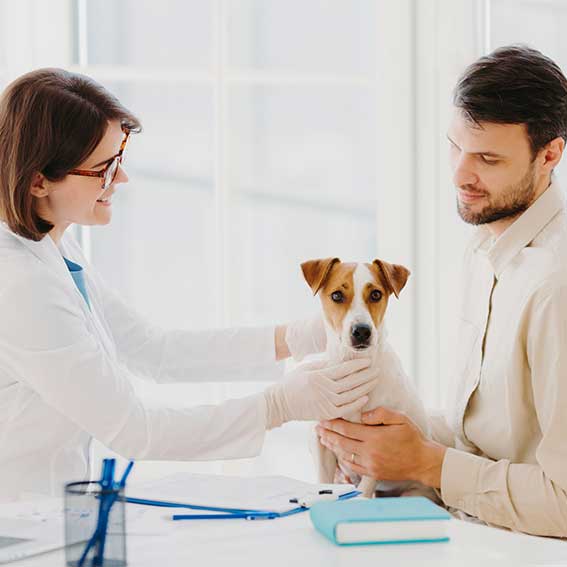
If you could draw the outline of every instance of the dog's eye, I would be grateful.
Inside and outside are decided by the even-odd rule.
[[[374,289],[370,294],[370,301],[373,302],[379,302],[382,297],[382,293],[380,290]]]
[[[342,292],[340,291],[336,291],[331,294],[331,298],[334,302],[341,303],[344,301],[344,296]]]

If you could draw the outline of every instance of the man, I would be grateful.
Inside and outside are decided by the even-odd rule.
[[[458,211],[463,221],[479,226],[465,254],[463,300],[452,404],[446,420],[434,415],[431,419],[433,438],[428,440],[406,416],[383,407],[367,413],[362,425],[336,420],[319,425],[322,442],[337,453],[342,467],[383,480],[413,479],[435,488],[446,506],[455,508],[486,523],[538,535],[567,537],[567,214],[562,193],[552,173],[561,158],[567,137],[567,81],[557,65],[538,51],[522,46],[502,47],[471,65],[457,84],[454,95],[454,115],[448,132]]]

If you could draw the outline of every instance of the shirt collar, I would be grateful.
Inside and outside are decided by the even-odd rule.
[[[4,221],[0,221],[0,233],[8,237],[15,238],[43,263],[45,264],[61,278],[69,284],[74,286],[73,281],[63,257],[63,250],[56,244],[49,234],[44,235],[40,241],[35,241],[21,236],[12,232],[8,226]]]
[[[565,200],[562,190],[555,180],[550,185],[538,199],[519,217],[492,243],[491,233],[486,226],[479,227],[474,237],[475,241],[474,250],[485,253],[497,278],[516,255],[531,242],[558,213],[565,208]]]

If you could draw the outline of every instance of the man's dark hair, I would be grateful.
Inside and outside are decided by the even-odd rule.
[[[561,136],[567,141],[567,80],[557,64],[537,50],[524,45],[513,45],[499,48],[488,55],[480,58],[466,69],[455,88],[453,100],[455,106],[461,109],[467,118],[476,124],[487,122],[506,124],[525,124],[531,147],[533,156],[550,141]]]

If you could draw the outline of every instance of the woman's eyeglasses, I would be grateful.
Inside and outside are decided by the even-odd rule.
[[[127,131],[120,147],[118,154],[112,158],[102,170],[97,171],[74,169],[69,171],[68,174],[72,175],[102,178],[102,189],[105,190],[112,184],[116,177],[119,167],[123,162],[125,149],[130,135],[130,131]]]

